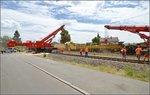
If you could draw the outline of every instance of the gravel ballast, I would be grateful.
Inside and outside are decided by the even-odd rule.
[[[71,56],[58,54],[48,54],[48,58],[49,57],[53,59],[63,60],[64,61],[77,63],[88,64],[95,66],[101,66],[99,65],[104,66],[109,66],[116,67],[118,69],[122,69],[128,67],[132,68],[133,69],[138,71],[141,70],[145,69],[145,66],[147,69],[148,65],[147,64],[143,64],[133,63],[125,62],[113,61],[109,60],[97,59],[88,58],[75,56]]]

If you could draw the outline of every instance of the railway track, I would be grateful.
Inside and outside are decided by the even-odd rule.
[[[54,53],[52,54],[57,54],[71,56],[81,57],[88,58],[99,59],[108,60],[115,61],[119,61],[121,62],[124,61],[120,58],[104,57],[98,56],[87,56],[89,57],[82,56],[75,54],[66,54],[58,53]],[[139,63],[138,60],[129,59],[125,59],[127,60],[123,62],[127,62],[134,63]],[[141,60],[140,64],[150,64],[149,61],[145,61]]]

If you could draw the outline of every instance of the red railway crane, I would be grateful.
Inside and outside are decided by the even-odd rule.
[[[145,35],[145,34],[139,32],[150,32],[150,26],[115,26],[105,25],[104,27],[108,29],[118,30],[122,30],[127,31],[138,34],[143,40],[144,38],[144,41],[148,44],[146,45],[150,45],[150,41],[149,43],[150,39],[150,36]]]
[[[145,32],[150,33],[150,26],[115,26],[105,25],[104,27],[108,29],[121,30],[127,31],[138,34],[143,40],[144,38],[144,40],[146,43],[147,47],[147,51],[149,51],[150,50],[149,46],[150,48],[150,36],[145,35],[145,34],[139,32]],[[144,54],[144,60],[147,58],[149,62],[149,52],[148,52]]]
[[[39,41],[33,42],[31,41],[27,41],[22,43],[17,43],[16,41],[12,40],[7,43],[7,47],[24,46],[33,51],[40,52],[44,52],[42,51],[49,52],[50,52],[54,49],[52,45],[51,44],[53,39],[57,33],[63,29],[65,25],[63,25],[56,30],[41,40]]]

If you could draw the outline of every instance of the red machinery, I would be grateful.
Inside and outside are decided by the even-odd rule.
[[[149,40],[150,42],[150,36],[148,36],[144,34],[140,33],[141,32],[150,32],[150,26],[113,26],[105,25],[104,27],[108,29],[121,30],[127,31],[138,34],[143,40],[144,38],[144,40],[146,43],[148,48],[146,49],[148,50],[146,51],[149,51],[150,47],[149,49],[150,44]],[[146,54],[145,52],[144,59],[145,61],[146,57],[149,61],[149,53],[150,52],[147,52]],[[132,53],[134,50],[131,50]]]
[[[37,52],[47,51],[50,52],[52,51],[53,47],[51,44],[52,41],[56,34],[63,29],[65,25],[62,25],[62,26],[47,36],[41,40],[39,41],[34,42],[36,43],[29,41],[22,43],[17,43],[16,41],[12,40],[7,43],[7,47],[23,46],[26,46],[28,49],[33,50]]]
[[[144,34],[139,32],[150,32],[150,26],[109,26],[109,25],[105,25],[104,27],[108,29],[114,29],[114,30],[124,30],[124,31],[129,31],[130,32],[138,34],[141,38],[144,39],[144,41],[146,41],[148,45],[150,45],[149,39],[150,39],[150,36],[148,36]],[[146,40],[147,40],[147,41]]]

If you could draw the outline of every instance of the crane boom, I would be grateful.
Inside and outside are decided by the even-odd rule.
[[[145,40],[146,38],[147,42],[148,43],[149,43],[150,37],[150,36],[145,35],[145,34],[139,32],[148,32],[146,33],[150,32],[150,26],[115,26],[105,25],[104,27],[108,29],[118,30],[122,30],[127,31],[138,34],[141,38]]]
[[[105,25],[104,27],[108,29],[120,30],[129,31],[133,33],[146,32],[150,32],[150,26],[115,26]]]
[[[44,42],[52,37],[53,39],[54,37],[59,31],[63,29],[65,25],[62,25],[62,26],[47,36],[40,41],[43,42]],[[52,39],[51,38],[51,40],[52,40]]]
[[[52,41],[55,36],[59,31],[63,29],[65,25],[63,25],[56,30],[41,40],[39,41],[34,42],[36,43],[29,41],[21,43],[17,43],[16,41],[12,40],[7,43],[7,47],[23,46],[27,46],[25,47],[36,50],[40,50],[41,51],[47,49],[52,49],[53,48],[51,44]]]

